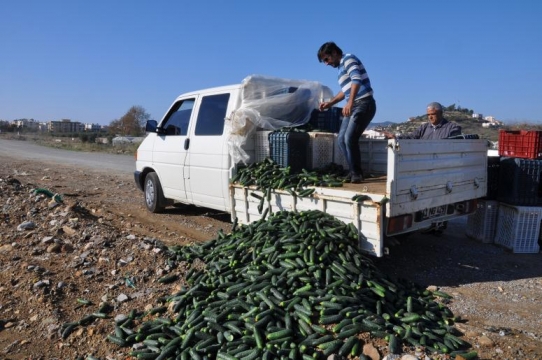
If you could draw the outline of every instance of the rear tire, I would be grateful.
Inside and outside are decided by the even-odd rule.
[[[146,175],[144,186],[144,192],[145,204],[148,210],[153,213],[158,213],[163,212],[165,208],[167,203],[165,197],[164,199],[163,193],[159,179],[156,173],[152,172]]]

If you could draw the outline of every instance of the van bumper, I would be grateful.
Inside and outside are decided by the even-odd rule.
[[[138,189],[141,191],[145,190],[143,189],[142,172],[140,171],[134,171],[134,180]]]

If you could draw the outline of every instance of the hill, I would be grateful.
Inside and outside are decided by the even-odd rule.
[[[398,124],[397,123],[389,121],[383,121],[385,122],[374,123],[370,123],[368,127],[366,128],[369,129],[382,128],[392,126],[396,124]]]

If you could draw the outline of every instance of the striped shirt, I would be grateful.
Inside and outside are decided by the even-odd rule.
[[[362,63],[354,54],[344,54],[340,62],[338,69],[338,81],[342,91],[344,94],[347,101],[350,97],[351,84],[356,83],[360,85],[360,88],[354,100],[373,95],[373,92],[367,72]]]

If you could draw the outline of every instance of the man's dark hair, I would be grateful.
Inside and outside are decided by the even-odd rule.
[[[341,49],[333,42],[327,42],[322,45],[318,51],[317,55],[319,62],[322,62],[325,55],[330,55],[334,52],[335,52],[342,57],[343,53]]]

